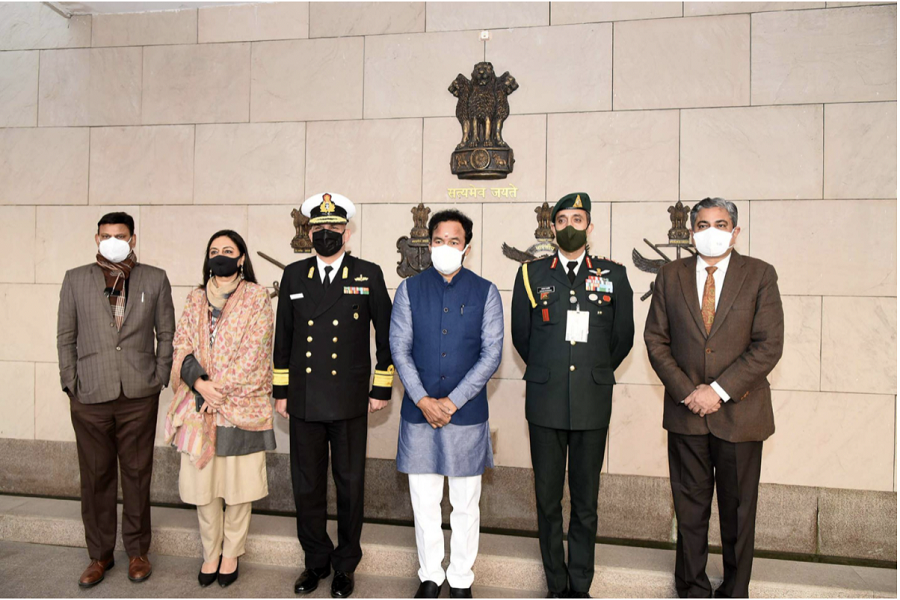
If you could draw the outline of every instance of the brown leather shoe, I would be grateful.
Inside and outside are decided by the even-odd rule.
[[[82,574],[79,580],[79,586],[83,588],[89,588],[103,581],[106,572],[115,566],[114,558],[111,557],[108,561],[91,560],[89,565]]]
[[[146,555],[139,557],[130,557],[128,575],[129,580],[135,583],[139,583],[149,578],[152,572],[152,566]]]

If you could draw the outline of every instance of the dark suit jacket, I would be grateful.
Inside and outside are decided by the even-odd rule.
[[[564,265],[554,255],[528,263],[519,270],[513,290],[511,321],[512,338],[515,348],[526,364],[526,417],[529,423],[544,427],[566,430],[589,430],[609,427],[615,371],[631,350],[634,336],[633,295],[624,266],[598,257],[588,257],[582,262],[573,284],[569,282]],[[576,299],[579,309],[589,313],[589,332],[587,344],[566,342],[567,311],[576,307],[571,298]],[[613,283],[612,292],[589,291],[585,288],[588,276],[601,276]]]
[[[95,263],[72,269],[66,273],[61,289],[58,313],[58,351],[61,387],[83,404],[103,403],[117,399],[123,390],[128,398],[141,398],[157,394],[169,381],[173,358],[173,340],[175,328],[174,309],[170,284],[164,270],[138,263],[129,276],[124,320],[121,331],[117,330],[109,301],[104,293],[106,285],[102,269]]]
[[[669,432],[698,435],[710,433],[729,442],[763,441],[775,431],[770,388],[766,377],[782,356],[784,332],[784,318],[775,269],[765,262],[733,252],[725,278],[713,325],[708,336],[703,325],[696,281],[696,257],[677,260],[663,266],[657,276],[644,334],[651,365],[665,386],[665,396],[663,425]],[[698,417],[681,403],[700,384],[713,382],[717,382],[731,398],[716,412],[705,417]]]
[[[390,316],[392,304],[379,265],[345,254],[339,271],[334,273],[327,294],[323,287],[315,256],[287,265],[282,278],[276,317],[274,355],[275,383],[273,393],[276,399],[287,398],[289,415],[311,421],[331,421],[348,419],[365,415],[368,409],[368,397],[389,401],[394,370],[389,347]],[[374,324],[377,360],[374,384],[369,391],[371,371],[370,324]]]

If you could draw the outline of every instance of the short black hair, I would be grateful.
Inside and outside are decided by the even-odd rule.
[[[131,235],[134,236],[134,220],[131,216],[124,212],[111,212],[113,213],[108,213],[102,216],[97,225],[99,234],[100,226],[105,225],[122,224],[127,226]]]
[[[464,230],[465,234],[465,242],[468,246],[473,236],[473,221],[459,210],[453,209],[446,209],[433,214],[428,224],[429,240],[433,240],[433,235],[435,230],[440,223],[452,221],[460,223]]]

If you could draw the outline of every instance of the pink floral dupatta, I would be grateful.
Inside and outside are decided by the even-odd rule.
[[[228,300],[218,321],[214,344],[210,346],[210,313],[205,289],[195,289],[189,295],[174,338],[174,360],[171,379],[175,394],[167,413],[165,428],[165,441],[174,444],[179,451],[189,454],[193,463],[202,470],[215,455],[217,426],[234,426],[251,432],[273,429],[273,411],[270,399],[272,391],[272,343],[274,319],[268,292],[264,287],[245,281],[240,284]],[[184,358],[192,353],[213,382],[223,385],[224,404],[216,414],[198,413],[195,404],[195,396],[189,384],[180,378]]]

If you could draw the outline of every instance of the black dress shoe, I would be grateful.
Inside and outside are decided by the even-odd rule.
[[[442,586],[432,581],[423,581],[420,585],[414,597],[415,598],[438,598]]]
[[[354,576],[353,572],[347,572],[336,570],[331,587],[331,596],[334,598],[346,598],[351,596],[354,590]]]
[[[591,598],[590,594],[587,592],[570,591],[569,595],[567,596],[570,598]]]
[[[237,581],[239,574],[239,565],[236,565],[234,573],[225,574],[219,573],[217,578],[218,582],[221,587],[227,587]]]
[[[295,582],[293,591],[297,594],[307,594],[311,593],[317,589],[320,580],[327,578],[331,573],[329,565],[325,567],[316,569],[306,569]]]
[[[215,582],[218,576],[218,566],[216,571],[212,573],[202,573],[202,568],[198,575],[198,581],[201,587],[206,587],[210,585]],[[220,557],[219,566],[221,566],[221,555]]]
[[[451,586],[449,588],[449,593],[451,598],[473,598],[472,594],[471,587],[467,588],[455,588]]]
[[[570,592],[568,589],[561,592],[556,592],[548,591],[546,598],[570,598]]]

